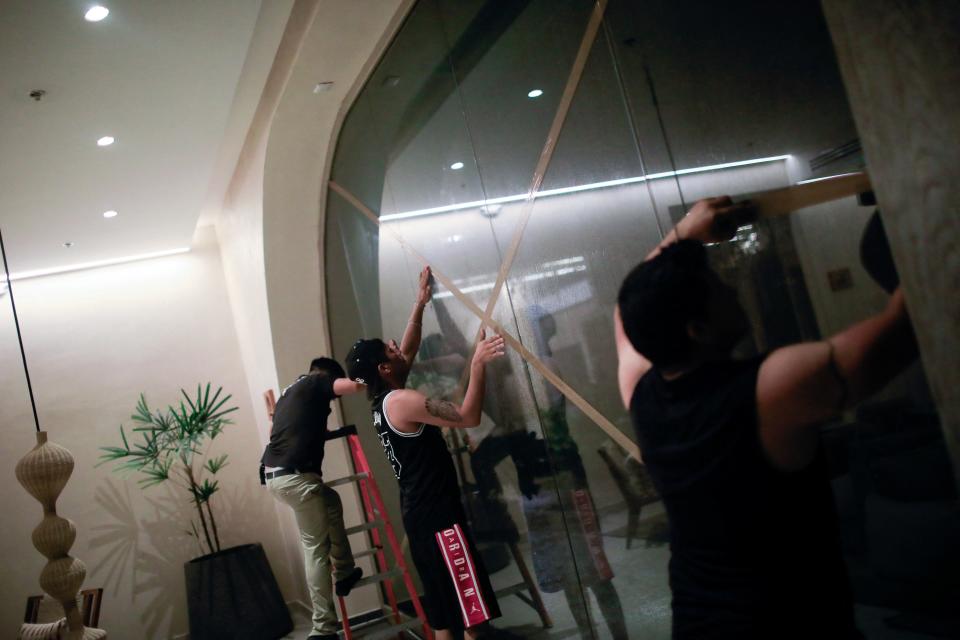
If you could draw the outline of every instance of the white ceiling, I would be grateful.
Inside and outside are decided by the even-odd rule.
[[[82,15],[93,2],[74,0],[3,0],[0,27],[0,220],[12,272],[17,273],[189,247],[202,208],[223,195],[258,100],[292,3],[255,0],[101,0],[111,13],[102,23],[87,23]],[[100,149],[95,141],[106,134],[117,138],[114,145]],[[39,103],[28,96],[35,88],[48,92]],[[102,212],[113,209],[120,215],[104,220]]]

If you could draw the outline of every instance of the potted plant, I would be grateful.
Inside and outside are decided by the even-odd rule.
[[[195,640],[218,639],[254,639],[279,638],[293,630],[293,624],[261,545],[249,544],[222,549],[212,499],[219,489],[217,475],[227,464],[227,454],[216,456],[210,455],[210,445],[231,421],[227,416],[238,408],[228,405],[230,395],[221,398],[222,386],[212,393],[209,382],[204,389],[199,384],[193,398],[182,388],[180,406],[168,406],[166,410],[151,411],[142,393],[131,419],[135,424],[130,440],[122,424],[120,430],[122,446],[102,447],[101,464],[115,462],[115,471],[135,471],[143,475],[137,482],[144,489],[167,481],[183,489],[195,511],[187,533],[196,538],[202,554],[184,564],[191,638]]]

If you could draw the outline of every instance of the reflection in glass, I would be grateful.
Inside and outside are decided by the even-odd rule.
[[[359,335],[400,337],[423,257],[459,290],[438,286],[424,321],[422,346],[409,383],[427,395],[459,400],[480,320],[466,303],[485,309],[519,229],[522,233],[492,318],[626,436],[634,436],[618,394],[611,317],[621,279],[697,199],[726,193],[741,197],[808,178],[862,168],[863,161],[818,3],[687,3],[610,1],[533,208],[525,199],[595,2],[587,0],[523,0],[506,4],[473,0],[420,0],[352,106],[339,137],[331,178],[380,217],[376,226],[335,192],[328,197],[325,234],[328,306],[335,353],[340,358]],[[501,625],[529,637],[669,638],[668,522],[644,468],[515,351],[489,367],[481,426],[448,436],[468,514],[505,613]],[[932,565],[921,541],[946,539],[932,520],[956,518],[948,462],[921,371],[895,383],[880,400],[825,428],[825,439],[862,626],[867,634],[895,614],[903,627],[923,625],[911,616],[922,599],[940,616],[957,564]],[[858,241],[869,212],[851,200],[831,203],[741,229],[734,241],[709,248],[712,265],[736,290],[754,329],[742,354],[767,352],[784,344],[825,336],[874,311],[885,298],[859,266]],[[377,450],[363,400],[343,401],[345,420],[357,423],[369,453]],[[399,521],[396,495],[386,495],[395,525]],[[389,473],[384,462],[370,455],[375,474]],[[846,269],[847,279],[829,279],[828,274]]]

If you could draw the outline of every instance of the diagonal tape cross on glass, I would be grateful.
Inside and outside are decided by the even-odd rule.
[[[627,436],[565,382],[517,339],[506,331],[499,323],[491,319],[486,321],[486,326],[503,336],[506,343],[540,373],[612,439],[628,453],[640,460],[639,447]],[[381,226],[378,216],[350,192],[334,181],[329,181],[329,187],[380,228],[389,231],[399,244],[424,266],[429,264],[428,260],[405,240],[402,235],[390,226]],[[459,289],[451,279],[433,265],[431,265],[433,276],[476,316],[483,321],[484,311],[470,297]]]
[[[440,270],[431,265],[434,276],[462,303],[481,320],[480,328],[489,327],[503,336],[505,341],[623,449],[640,461],[641,455],[637,445],[514,337],[491,318],[519,248],[539,190],[547,171],[588,58],[601,25],[608,0],[597,0],[590,17],[541,153],[509,247],[501,264],[495,284],[485,309],[481,309]],[[356,209],[382,229],[379,217],[356,197],[331,179],[329,187],[350,203]],[[386,227],[405,249],[424,265],[428,264],[426,258],[411,246],[394,228]],[[460,381],[459,389],[465,387],[465,378]],[[478,330],[474,343],[480,338]],[[469,373],[465,368],[464,377]]]
[[[510,244],[500,266],[492,291],[481,319],[481,323],[474,340],[475,345],[484,327],[489,326],[500,295],[519,249],[539,191],[548,169],[565,122],[573,99],[578,87],[587,61],[602,22],[607,4],[607,0],[598,0],[595,4],[563,90],[556,111],[536,165]],[[458,383],[457,395],[461,397],[466,387],[469,368],[465,368]]]
[[[579,83],[604,16],[607,0],[598,0],[595,5],[576,56],[541,153],[525,200],[509,247],[503,259],[496,281],[482,318],[481,327],[489,323],[519,248],[536,200],[536,196],[545,177]]]
[[[597,0],[593,9],[540,155],[509,246],[503,259],[486,308],[482,309],[462,291],[435,265],[431,265],[435,276],[467,309],[481,320],[480,328],[489,327],[502,335],[507,343],[609,436],[628,453],[640,460],[639,447],[520,342],[491,318],[520,246],[543,181],[548,169],[591,50],[603,21],[607,0]],[[786,214],[800,208],[869,190],[869,179],[862,173],[826,178],[823,183],[785,187],[754,195],[752,199],[760,215],[766,217]],[[425,266],[430,262],[406,241],[399,232],[390,225],[383,227],[379,217],[350,192],[331,179],[328,186],[380,228],[386,228],[396,239],[401,246]],[[458,386],[461,396],[469,372],[466,368]],[[480,336],[478,331],[474,344]]]

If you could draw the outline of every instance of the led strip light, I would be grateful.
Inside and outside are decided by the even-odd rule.
[[[531,195],[533,199],[645,182],[660,179],[772,162],[784,161],[790,158],[790,154],[712,165],[612,180],[561,188],[539,191]],[[489,199],[385,215],[379,218],[383,222],[406,219],[468,209],[480,208],[495,205],[526,200],[528,194],[519,194]],[[800,184],[813,181],[804,181]]]
[[[33,270],[11,273],[9,280],[13,281],[38,277],[120,264],[180,254],[191,251],[188,246],[174,249],[104,260],[79,263],[44,269]],[[6,276],[0,274],[0,282],[5,284],[7,280]]]

